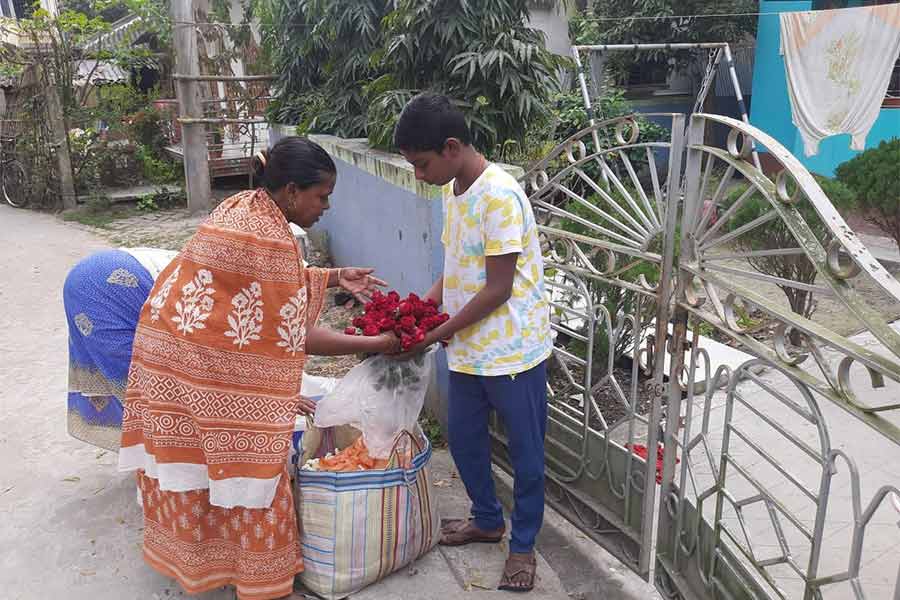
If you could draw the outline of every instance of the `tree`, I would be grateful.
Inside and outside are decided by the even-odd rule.
[[[462,0],[362,0],[356,3],[337,0],[307,0],[296,3],[268,0],[264,41],[279,77],[273,116],[279,120],[299,123],[303,130],[352,137],[367,135],[375,146],[389,147],[396,119],[406,100],[422,89],[443,92],[455,100],[466,115],[478,146],[489,150],[509,139],[521,139],[529,128],[548,116],[547,103],[556,82],[556,71],[565,61],[546,50],[541,33],[527,26],[528,11],[525,0],[496,0],[477,2]]]
[[[900,138],[895,138],[890,141],[884,141],[876,148],[867,150],[853,159],[839,166],[837,170],[837,178],[853,190],[867,220],[878,227],[886,234],[893,239],[900,249]]]
[[[592,0],[585,11],[570,22],[570,36],[575,44],[693,43],[708,42],[727,42],[737,45],[756,33],[757,17],[751,13],[758,12],[758,2],[751,0],[724,0],[714,3],[703,0]],[[634,65],[653,66],[668,68],[670,61],[674,61],[675,68],[682,72],[692,72],[696,76],[702,75],[697,69],[697,52],[690,50],[677,51],[657,50],[638,53],[616,53],[609,56],[608,65],[619,85],[627,83],[627,76]],[[742,16],[707,17],[687,16],[705,14],[737,14]]]
[[[22,119],[22,130],[17,132],[15,152],[27,167],[32,201],[54,199],[57,181],[64,191],[73,177],[77,192],[95,191],[100,183],[101,162],[116,162],[103,154],[107,144],[100,142],[101,135],[93,126],[98,120],[107,123],[111,130],[127,128],[126,118],[149,104],[149,100],[125,86],[107,85],[102,91],[94,78],[101,68],[113,63],[127,72],[133,67],[155,62],[156,57],[150,49],[126,42],[101,42],[111,30],[111,24],[104,14],[115,16],[125,10],[141,15],[144,30],[164,37],[170,26],[164,0],[123,0],[110,2],[64,2],[58,15],[53,15],[43,9],[35,9],[30,18],[17,20],[14,25],[19,36],[28,42],[22,47],[0,47],[0,70],[20,75],[23,83],[17,95],[16,116]],[[85,65],[90,66],[90,72],[78,72]]]
[[[104,21],[108,23],[112,23],[126,16],[129,12],[129,8],[124,3],[118,2],[111,3],[107,2],[100,3],[93,0],[65,0],[59,4],[62,10],[67,11],[84,14],[87,18],[91,19],[99,17]]]

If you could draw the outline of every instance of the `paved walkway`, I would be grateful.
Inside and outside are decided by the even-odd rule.
[[[869,249],[873,256],[881,262],[887,267],[900,265],[900,252],[895,241],[889,238],[881,236],[859,233],[859,238]]]
[[[822,468],[798,447],[747,408],[736,401],[731,422],[751,443],[732,433],[729,455],[797,518],[800,524],[813,531],[816,508],[809,496],[768,462],[760,450],[777,459],[798,482],[813,494],[818,494]],[[856,464],[862,513],[882,486],[900,487],[900,448],[828,400],[815,396],[811,402],[820,409],[831,448],[843,450]],[[900,516],[891,496],[878,505],[865,532],[861,558],[860,582],[868,598],[894,598],[895,585],[900,591]],[[773,392],[809,411],[809,404],[801,391],[781,373],[768,367],[756,381],[745,381],[738,386],[738,394],[758,411],[818,452],[825,440],[816,427],[773,396]],[[829,495],[818,577],[839,574],[849,569],[854,520],[853,490],[848,463],[838,460]],[[742,525],[735,510],[727,505],[722,515],[725,526],[746,544],[744,530],[760,562],[783,555],[777,533],[762,501],[745,507]],[[851,370],[851,384],[861,401],[872,406],[896,403],[900,395],[900,384],[887,379],[883,388],[873,390],[864,369],[857,366]],[[718,469],[726,416],[726,393],[717,391],[709,402],[709,444]],[[789,554],[805,572],[810,554],[810,542],[797,526],[779,514],[779,522]],[[787,598],[802,598],[801,578],[784,563],[767,569]],[[726,487],[736,502],[756,495],[759,491],[733,467],[728,467]],[[699,445],[690,457],[699,490],[712,485],[713,477],[709,462]],[[848,582],[827,587],[824,597],[830,600],[856,600]],[[869,333],[851,337],[854,342],[886,356],[888,351]],[[702,397],[694,401],[692,434],[698,431],[705,406]],[[707,520],[714,521],[715,501],[708,501],[704,510]],[[826,358],[835,366],[841,360],[837,353],[825,351]],[[811,358],[802,367],[820,376]],[[900,414],[896,410],[889,420],[900,425]],[[893,327],[900,331],[900,321]]]

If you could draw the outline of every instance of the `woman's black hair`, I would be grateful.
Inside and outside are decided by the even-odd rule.
[[[336,167],[331,157],[321,146],[305,138],[290,136],[280,140],[269,150],[264,150],[254,156],[251,162],[255,178],[266,189],[271,193],[275,192],[292,182],[298,189],[306,189],[324,181],[327,176],[336,174]]]

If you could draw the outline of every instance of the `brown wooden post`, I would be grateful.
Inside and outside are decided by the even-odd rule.
[[[171,0],[170,4],[173,23],[175,54],[175,72],[183,77],[176,78],[175,83],[176,94],[181,118],[194,119],[203,117],[197,80],[191,78],[199,76],[199,64],[198,41],[191,0]],[[207,144],[205,123],[199,122],[183,122],[181,126],[188,207],[191,213],[209,211],[211,194]]]

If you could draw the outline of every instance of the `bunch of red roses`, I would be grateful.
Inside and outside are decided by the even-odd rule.
[[[426,333],[450,319],[448,314],[438,312],[437,304],[431,299],[423,300],[413,293],[403,300],[395,290],[385,294],[375,291],[370,302],[366,303],[363,315],[354,319],[351,326],[345,329],[345,334],[352,335],[376,336],[383,332],[393,331],[401,340],[401,349],[407,350],[424,341]]]

